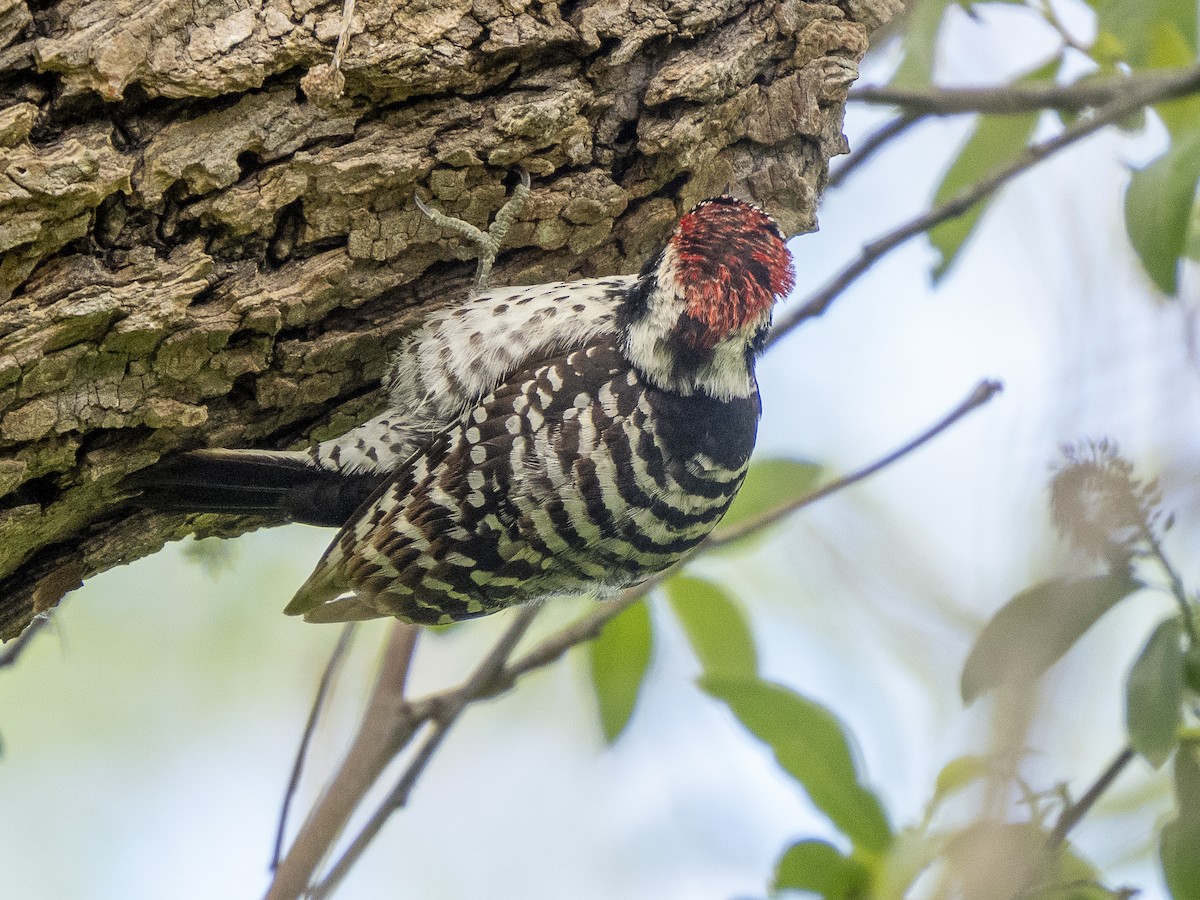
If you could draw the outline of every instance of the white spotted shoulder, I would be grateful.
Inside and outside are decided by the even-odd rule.
[[[493,289],[471,296],[464,304],[435,311],[399,345],[383,383],[389,394],[388,411],[340,437],[314,446],[304,454],[310,462],[324,468],[354,473],[391,471],[404,463],[431,433],[445,428],[515,372],[538,359],[583,345],[600,335],[614,332],[619,302],[635,288],[639,276],[633,275]]]

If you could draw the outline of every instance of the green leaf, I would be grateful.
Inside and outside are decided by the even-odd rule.
[[[601,725],[606,741],[614,742],[628,722],[633,712],[651,657],[653,640],[649,611],[645,601],[638,601],[607,623],[598,638],[589,645],[590,669],[598,704]]]
[[[961,680],[962,698],[967,703],[1004,683],[1037,678],[1059,659],[1101,616],[1121,600],[1142,586],[1124,573],[1077,579],[1052,579],[1034,586],[1016,595],[985,626],[967,658]]]
[[[1136,68],[1148,66],[1156,55],[1161,55],[1164,31],[1173,30],[1195,52],[1197,36],[1197,10],[1195,0],[1095,0],[1098,39],[1091,55],[1103,66],[1122,61]],[[1097,56],[1097,49],[1102,50],[1102,56]]]
[[[964,755],[951,760],[943,766],[936,778],[934,795],[930,806],[935,807],[947,797],[964,789],[973,783],[987,777],[992,770],[992,765],[989,757],[976,755]]]
[[[782,686],[761,680],[708,677],[701,678],[701,687],[712,696],[725,702],[743,725],[773,750],[779,765],[803,786],[812,802],[857,847],[873,853],[883,852],[892,842],[891,830],[878,798],[860,782],[848,741],[837,718],[826,708]]]
[[[1181,746],[1175,757],[1174,774],[1177,814],[1161,831],[1159,853],[1166,884],[1174,900],[1198,900],[1200,896],[1200,832],[1200,759],[1196,758],[1200,750],[1200,742],[1189,742]]]
[[[733,526],[792,500],[805,496],[813,490],[822,471],[822,467],[812,462],[781,458],[758,460],[751,464],[741,488],[721,522],[722,527]]]
[[[1149,276],[1160,290],[1169,295],[1176,294],[1178,258],[1187,250],[1192,212],[1200,179],[1200,130],[1194,130],[1188,134],[1173,140],[1170,148],[1142,169],[1132,175],[1125,199],[1125,221],[1130,240]]]
[[[945,12],[954,0],[921,0],[917,3],[908,5],[908,18],[903,35],[903,58],[891,82],[892,87],[911,89],[929,88],[932,84],[937,39]]]
[[[738,603],[714,583],[678,574],[665,584],[668,599],[707,675],[754,678],[757,673],[757,654],[752,634]]]
[[[1131,746],[1157,768],[1165,762],[1177,744],[1182,717],[1183,652],[1182,645],[1182,627],[1178,617],[1163,622],[1156,628],[1131,670],[1126,687],[1126,722]]]
[[[1187,228],[1183,255],[1190,260],[1200,261],[1200,192],[1198,192],[1197,198],[1192,207]]]
[[[946,173],[935,194],[935,204],[949,199],[1016,157],[1027,145],[1037,124],[1039,112],[1015,115],[980,117],[973,132]],[[990,202],[989,198],[976,203],[965,212],[930,229],[929,239],[941,256],[933,271],[934,281],[938,281],[949,271],[963,245],[974,230]]]
[[[802,890],[818,894],[827,900],[843,900],[864,895],[869,879],[868,872],[860,862],[845,856],[829,843],[818,840],[804,840],[790,846],[777,863],[773,891]]]
[[[935,193],[935,203],[946,201],[1018,157],[1026,148],[1035,130],[1040,114],[1035,111],[1021,114],[980,116],[972,133],[945,174]],[[965,212],[930,229],[929,239],[941,256],[933,271],[934,282],[939,281],[950,269],[995,195],[975,203]],[[1060,57],[1056,56],[1040,66],[1016,79],[1014,83],[1028,83],[1053,79],[1061,63]]]
[[[1184,652],[1184,681],[1188,688],[1193,692],[1200,694],[1200,648],[1191,645]]]
[[[1175,24],[1167,21],[1158,21],[1149,28],[1152,39],[1146,67],[1154,69],[1180,69],[1194,65],[1196,61],[1196,52]],[[1155,104],[1154,108],[1173,137],[1183,136],[1195,128],[1200,119],[1200,96],[1192,94]]]

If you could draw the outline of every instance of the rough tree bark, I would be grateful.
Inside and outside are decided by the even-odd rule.
[[[342,28],[342,3],[305,0],[0,0],[0,455],[0,637],[9,639],[86,577],[213,523],[146,514],[121,502],[120,480],[166,453],[199,446],[292,447],[342,431],[377,411],[387,355],[420,306],[461,298],[473,268],[466,251],[423,218],[412,201],[418,189],[444,210],[484,226],[519,166],[534,178],[533,198],[508,237],[492,283],[504,285],[637,270],[686,207],[725,188],[764,204],[790,233],[812,230],[830,156],[845,151],[841,128],[844,98],[872,27],[896,12],[901,0],[473,0],[359,1],[348,26],[349,43],[337,73],[329,64]],[[225,534],[262,523],[221,523]]]

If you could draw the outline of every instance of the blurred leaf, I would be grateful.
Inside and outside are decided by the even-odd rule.
[[[712,696],[726,703],[744,726],[773,750],[780,766],[802,784],[811,800],[856,847],[875,853],[884,851],[892,841],[891,829],[877,797],[860,783],[847,739],[837,718],[826,708],[779,685],[755,679],[709,677],[701,678],[701,687]]]
[[[803,890],[818,894],[828,900],[836,900],[864,896],[869,877],[867,870],[861,863],[843,855],[829,843],[818,840],[804,840],[790,846],[777,863],[773,891],[792,890]]]
[[[1000,609],[984,628],[967,658],[961,681],[963,702],[970,703],[982,694],[1008,682],[1038,678],[1065,653],[1100,617],[1122,599],[1140,588],[1140,584],[1125,573],[1077,579],[1051,579],[1021,592]]]
[[[1126,722],[1131,746],[1157,769],[1165,762],[1178,742],[1178,732],[1182,719],[1182,686],[1183,674],[1182,627],[1178,618],[1171,618],[1161,623],[1155,630],[1133,666],[1126,685]]]
[[[1039,112],[1016,115],[980,117],[973,132],[946,173],[935,194],[935,204],[949,199],[1011,160],[1024,150],[1037,124]],[[934,281],[938,281],[949,271],[961,248],[975,228],[992,199],[988,198],[976,203],[965,212],[930,229],[928,237],[941,256],[933,271]]]
[[[1100,28],[1090,48],[1089,54],[1095,62],[1110,74],[1117,63],[1124,59],[1125,45],[1116,35]]]
[[[962,881],[951,895],[968,897],[972,900],[1012,900],[1016,897],[1043,900],[1101,900],[1129,896],[1119,891],[1109,890],[1100,883],[1097,869],[1080,856],[1066,843],[1060,845],[1051,853],[1046,852],[1047,832],[1033,822],[1016,822],[976,821],[952,836],[946,846],[947,867]]]
[[[1036,127],[1041,112],[1035,111],[1021,114],[980,116],[972,133],[945,174],[935,193],[935,203],[946,201],[1018,157],[1026,148]],[[932,272],[935,282],[941,279],[951,267],[995,195],[978,202],[965,212],[930,229],[929,240],[942,256]],[[1053,79],[1060,65],[1060,58],[1056,56],[1037,68],[1016,79],[1013,83],[1029,83]]]
[[[1188,688],[1195,693],[1200,693],[1200,648],[1189,646],[1184,653],[1184,681]]]
[[[975,782],[986,778],[993,768],[988,757],[976,755],[964,755],[951,760],[943,766],[936,779],[934,795],[931,802],[931,808],[936,806],[947,797],[964,789]]]
[[[933,71],[938,35],[943,17],[952,0],[911,0],[906,5],[907,19],[902,37],[903,57],[890,83],[893,87],[911,89],[929,88],[933,82]]]
[[[1044,888],[1044,894],[1068,900],[1088,900],[1115,897],[1126,898],[1125,894],[1105,888],[1100,882],[1101,874],[1095,865],[1077,853],[1069,842],[1064,842],[1058,846],[1055,854],[1057,866],[1053,886]]]
[[[1125,198],[1125,221],[1130,240],[1146,271],[1157,286],[1168,295],[1176,294],[1178,260],[1187,247],[1192,212],[1200,179],[1200,128],[1173,140],[1170,148],[1142,169],[1133,173]]]
[[[946,843],[945,857],[952,879],[971,878],[968,883],[958,884],[950,895],[970,897],[974,900],[998,900],[1026,894],[1029,885],[1044,882],[1053,863],[1042,850],[1045,845],[1045,832],[1032,822],[1010,823],[982,820],[971,823],[952,835]]]
[[[651,657],[653,640],[649,611],[645,601],[638,601],[607,623],[599,637],[589,645],[590,667],[593,685],[596,693],[602,730],[607,742],[613,743],[631,718]]]
[[[678,574],[668,581],[665,587],[670,604],[706,674],[711,675],[754,678],[757,673],[757,654],[752,634],[738,603],[714,583]]]
[[[1093,58],[1104,66],[1120,60],[1136,68],[1146,67],[1155,55],[1163,52],[1161,45],[1166,31],[1173,30],[1195,52],[1197,35],[1197,8],[1194,0],[1094,0],[1092,5],[1096,12],[1098,40],[1092,51]],[[1102,56],[1097,56],[1098,49],[1102,52]]]
[[[1200,261],[1200,194],[1199,192],[1190,213],[1183,255],[1188,259],[1195,261]]]
[[[1196,63],[1196,50],[1173,23],[1161,21],[1150,26],[1152,39],[1146,67],[1153,69],[1167,69],[1186,68]],[[1154,108],[1171,134],[1176,137],[1183,136],[1195,128],[1200,119],[1200,96],[1193,94],[1155,104]]]
[[[899,830],[880,865],[871,872],[872,898],[903,898],[911,896],[912,886],[942,854],[944,837],[941,833],[910,826]]]
[[[1200,750],[1200,743],[1189,742],[1181,746],[1175,757],[1174,776],[1177,816],[1163,827],[1160,836],[1160,860],[1167,886],[1174,900],[1200,900],[1200,835],[1200,759],[1196,758]]]
[[[751,464],[741,488],[721,522],[722,527],[732,526],[772,509],[786,502],[805,496],[813,490],[822,471],[822,466],[811,462],[781,458],[758,460]],[[744,541],[737,546],[746,546]]]

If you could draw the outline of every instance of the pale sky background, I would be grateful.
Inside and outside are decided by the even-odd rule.
[[[759,367],[765,406],[759,453],[814,459],[847,472],[900,444],[954,407],[983,376],[1002,379],[1005,392],[933,445],[874,479],[797,515],[751,554],[699,562],[697,570],[732,587],[749,608],[766,675],[827,704],[844,720],[894,823],[918,820],[939,768],[957,754],[987,748],[988,700],[963,711],[957,689],[962,662],[980,625],[1015,591],[1059,571],[1067,556],[1047,525],[1044,484],[1060,442],[1091,436],[1114,437],[1145,475],[1159,474],[1180,522],[1167,544],[1194,585],[1196,557],[1183,556],[1200,522],[1195,486],[1200,383],[1191,349],[1195,295],[1173,304],[1154,295],[1125,239],[1119,212],[1127,165],[1144,162],[1163,144],[1153,128],[1140,137],[1103,133],[1013,183],[992,209],[958,267],[935,292],[927,288],[934,253],[920,240],[882,262],[819,319],[775,348]],[[184,557],[181,545],[94,579],[72,597],[15,668],[0,673],[0,893],[6,900],[255,897],[263,891],[278,806],[315,684],[338,631],[282,617],[280,610],[317,560],[332,532],[296,526],[242,537],[231,565],[214,576]],[[581,652],[523,682],[517,692],[472,710],[446,740],[405,810],[392,820],[337,896],[344,897],[678,900],[764,897],[775,860],[790,841],[832,833],[766,751],[691,683],[698,669],[664,604],[652,606],[661,639],[636,717],[614,748],[603,746]],[[1171,601],[1145,593],[1108,616],[1053,673],[1024,774],[1042,788],[1066,778],[1078,794],[1123,744],[1121,686],[1129,663]],[[967,128],[966,122],[930,122],[825,199],[820,232],[793,241],[801,292],[811,290],[869,239],[922,209]],[[1164,779],[1137,762],[1077,837],[1114,883],[1129,882],[1153,900],[1165,895],[1148,851],[1152,822],[1169,811]],[[1014,9],[982,6],[980,24],[955,15],[937,71],[942,84],[987,83],[1042,59],[1053,38]],[[386,624],[363,629],[334,710],[318,737],[298,810],[305,810],[352,730]],[[457,681],[506,623],[502,614],[423,641],[412,685],[416,694]],[[582,613],[588,600],[553,603],[538,626],[545,631]],[[868,132],[881,113],[856,108],[846,125],[852,140]],[[1145,796],[1159,797],[1150,817],[1123,817],[1122,809]],[[886,57],[862,81],[886,77]]]

